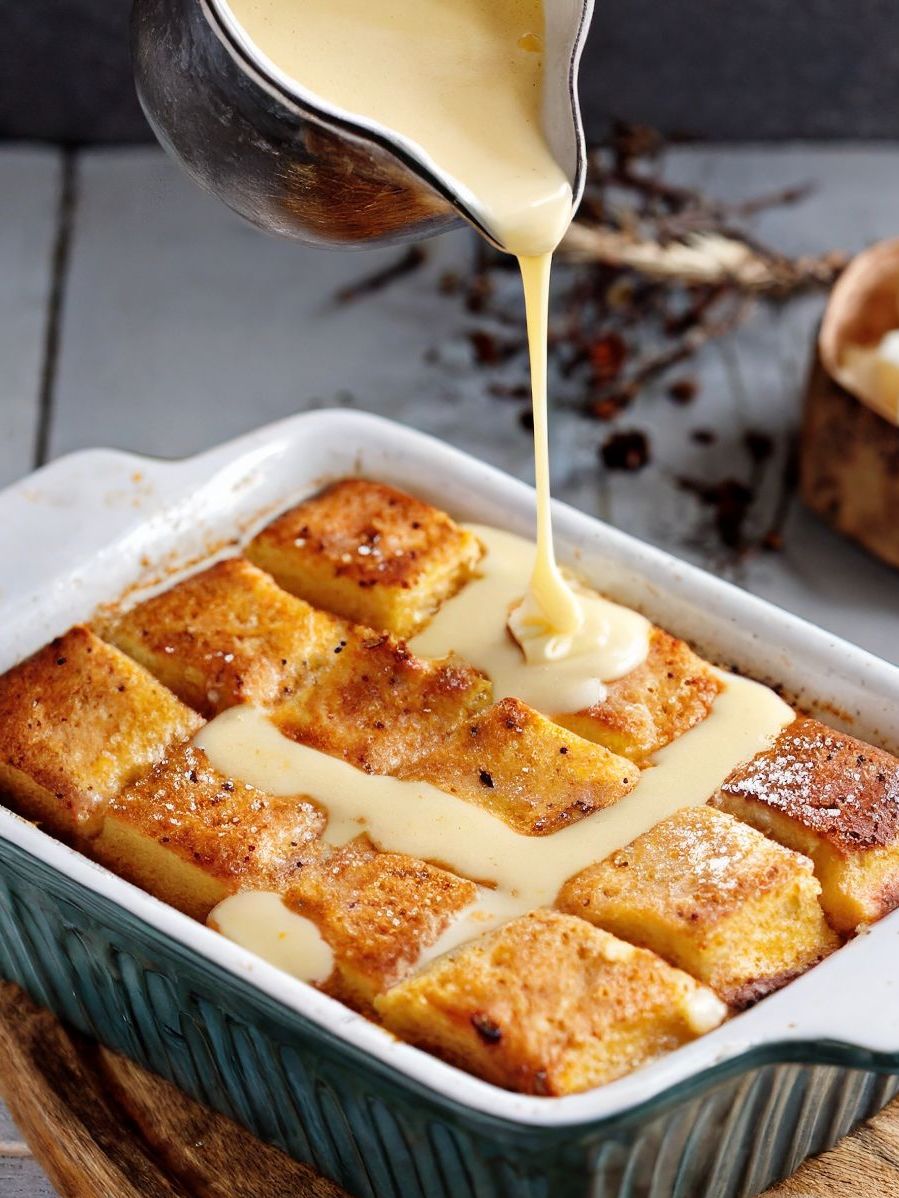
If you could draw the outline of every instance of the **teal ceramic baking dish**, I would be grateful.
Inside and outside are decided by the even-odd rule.
[[[805,976],[709,1035],[610,1086],[564,1099],[534,1098],[503,1092],[391,1038],[383,1030],[112,875],[4,809],[0,809],[0,971],[75,1027],[134,1058],[364,1198],[734,1198],[756,1194],[881,1107],[899,1088],[899,917],[892,915]],[[234,547],[261,522],[328,478],[359,472],[410,488],[460,516],[530,532],[533,504],[530,489],[428,438],[369,416],[317,412],[284,422],[183,463],[162,463],[96,450],[62,460],[0,495],[0,557],[7,571],[0,594],[0,669],[108,601]],[[899,671],[723,583],[561,506],[556,521],[563,552],[614,597],[642,609],[719,660],[781,685],[805,708],[840,706],[854,732],[896,749]]]

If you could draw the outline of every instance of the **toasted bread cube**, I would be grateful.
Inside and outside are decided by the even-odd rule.
[[[712,800],[713,804],[750,824],[782,844],[811,858],[822,889],[821,903],[833,927],[845,933],[876,920],[899,905],[899,761],[890,754],[808,718],[799,718],[787,727],[770,748],[733,772]]]
[[[532,1094],[559,1096],[588,1089],[622,1076],[716,1027],[726,1015],[726,1007],[712,992],[650,952],[628,944],[574,916],[541,909],[510,922],[498,930],[447,955],[374,1000],[376,1008],[387,1028],[402,1038],[500,1086]]]
[[[176,750],[110,802],[101,832],[91,846],[92,855],[125,878],[198,920],[205,920],[210,910],[229,895],[243,889],[280,891],[286,888],[292,875],[319,850],[316,843],[326,823],[323,813],[300,797],[275,797],[219,773],[212,767],[204,751],[189,745]]]
[[[445,870],[405,855],[378,851],[362,836],[303,869],[285,896],[285,902],[294,911],[314,922],[334,953],[334,972],[323,988],[349,1005],[371,1014],[374,997],[404,977],[414,967],[422,951],[432,946],[454,919],[477,898],[477,886]]]
[[[98,832],[104,806],[118,791],[152,767],[170,747],[190,737],[204,721],[126,656],[93,635],[87,628],[76,626],[0,678],[0,789],[9,795],[17,811],[65,839],[88,837]]]
[[[802,973],[840,945],[839,939],[827,924],[818,901],[820,891],[810,860],[767,839],[754,829],[708,806],[679,811],[622,849],[570,879],[559,893],[558,907],[624,939],[651,950],[713,989],[728,1005],[743,1008]]]
[[[266,706],[291,693],[298,677],[306,674],[329,655],[336,621],[283,591],[269,576],[241,558],[224,560],[140,604],[102,627],[102,634],[144,666],[188,704],[209,718],[234,705],[246,702]]]
[[[453,595],[471,576],[482,551],[474,535],[455,524],[446,514],[390,486],[358,479],[347,479],[335,484],[286,513],[265,528],[247,547],[247,557],[271,574],[289,592],[352,621],[407,639],[418,631],[446,599]]]
[[[642,766],[647,764],[654,753],[703,720],[708,714],[722,685],[709,666],[692,651],[687,644],[658,628],[651,632],[648,656],[644,663],[623,677],[607,684],[607,696],[601,703],[577,713],[556,716],[557,721],[586,739],[599,743]]]
[[[402,776],[425,781],[487,809],[518,832],[527,835],[546,835],[618,801],[636,785],[640,771],[634,764],[559,727],[517,699],[506,698],[453,731],[428,754],[400,770]]]
[[[340,757],[368,773],[396,774],[403,764],[431,748],[470,715],[484,709],[491,700],[491,685],[485,677],[459,659],[427,660],[415,657],[401,641],[347,624],[343,635],[332,639],[328,666],[308,677],[296,694],[275,708],[271,717],[284,734],[321,751]]]

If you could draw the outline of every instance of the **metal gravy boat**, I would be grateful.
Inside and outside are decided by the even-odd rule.
[[[474,197],[464,195],[451,179],[442,175],[419,146],[378,123],[331,106],[287,76],[257,50],[231,12],[227,0],[133,0],[132,49],[137,90],[143,109],[158,139],[200,185],[261,229],[315,245],[357,248],[415,240],[441,232],[465,220],[496,243],[477,212]],[[570,180],[577,205],[583,190],[586,157],[577,94],[577,68],[594,0],[545,0],[546,27],[544,125],[550,148]]]

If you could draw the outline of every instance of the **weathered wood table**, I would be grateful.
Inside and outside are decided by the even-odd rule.
[[[333,299],[340,289],[397,257],[395,251],[363,255],[317,252],[266,239],[195,189],[154,149],[67,153],[45,148],[0,148],[0,484],[12,481],[49,458],[84,446],[107,445],[165,456],[182,456],[299,409],[337,404],[367,408],[433,433],[523,477],[531,477],[530,441],[514,406],[488,396],[465,335],[472,318],[438,287],[439,276],[472,253],[467,234],[453,234],[432,245],[426,265],[373,296],[342,306]],[[638,474],[608,473],[598,460],[597,445],[610,429],[558,412],[554,429],[554,482],[557,495],[637,535],[727,575],[738,583],[892,660],[899,661],[899,578],[829,531],[794,502],[784,528],[783,550],[738,558],[722,553],[708,530],[709,511],[677,481],[684,476],[716,480],[740,476],[750,468],[742,445],[747,429],[762,431],[774,441],[751,518],[764,528],[777,496],[821,299],[810,296],[781,311],[761,311],[733,337],[705,348],[698,362],[699,395],[688,408],[667,402],[662,385],[652,386],[621,419],[621,427],[651,430],[653,461]],[[759,218],[759,233],[789,253],[858,248],[877,237],[899,234],[899,146],[684,148],[671,153],[670,175],[728,197],[741,197],[809,179],[819,186],[803,205],[770,211]],[[11,1121],[0,1119],[0,1197],[40,1198],[53,1193]],[[871,1134],[894,1165],[884,1173],[871,1156],[872,1197],[899,1193],[896,1117]],[[847,1174],[825,1170],[790,1194],[841,1194]],[[866,1148],[849,1151],[856,1191],[861,1195]]]

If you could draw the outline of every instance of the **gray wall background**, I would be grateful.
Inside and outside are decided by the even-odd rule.
[[[582,72],[582,98],[589,132],[598,133],[611,117],[646,121],[673,135],[725,139],[839,138],[843,137],[888,138],[899,136],[899,0],[597,0],[597,12]],[[127,47],[128,0],[0,0],[0,136],[70,142],[141,141],[149,136],[132,92]]]

